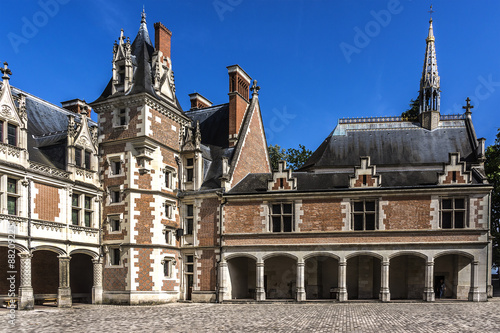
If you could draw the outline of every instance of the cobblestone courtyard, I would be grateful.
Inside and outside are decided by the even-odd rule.
[[[4,308],[0,312],[5,321],[0,326],[0,332],[166,332],[349,332],[479,332],[498,331],[500,327],[500,298],[495,298],[486,303],[476,303],[452,301],[443,301],[429,304],[421,302],[411,303],[307,303],[303,304],[285,303],[245,304],[202,304],[180,303],[156,306],[97,306],[76,304],[73,309],[60,309],[48,307],[38,307],[32,312],[17,312],[16,324],[11,328],[6,320],[7,312]]]

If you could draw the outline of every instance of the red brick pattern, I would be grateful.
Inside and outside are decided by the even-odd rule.
[[[252,117],[244,146],[242,148],[237,165],[234,171],[232,184],[235,185],[249,173],[266,173],[270,172],[269,166],[267,159],[268,154],[262,127],[261,124],[261,118],[260,113],[257,108],[253,110]],[[243,140],[242,136],[239,140]]]
[[[444,180],[443,179],[443,184],[453,184],[451,183],[458,184],[465,184],[466,182],[466,180],[464,176],[458,171],[448,171],[448,172]],[[453,173],[455,173],[456,181],[457,182],[453,182]]]
[[[153,282],[152,278],[154,259],[151,259],[153,249],[139,248],[135,250],[139,253],[133,256],[135,257],[133,258],[138,259],[138,276],[135,280],[136,286],[137,291],[153,291]]]
[[[106,118],[105,122],[100,124],[101,132],[104,136],[103,141],[117,140],[135,138],[139,132],[138,125],[142,124],[142,119],[139,119],[141,112],[142,106],[138,107],[130,107],[129,113],[129,120],[128,124],[126,128],[117,127],[113,127],[113,110],[104,111],[101,117]]]
[[[256,201],[252,202],[228,202],[225,206],[225,234],[234,233],[259,233],[265,231],[265,217],[260,216],[262,209],[260,206],[261,202]]]
[[[277,178],[272,187],[271,190],[291,190],[291,188],[286,178]],[[280,185],[283,184],[283,185],[281,188]]]
[[[166,145],[172,149],[177,151],[180,149],[179,142],[179,131],[181,130],[181,126],[176,122],[164,115],[154,109],[150,108],[150,113],[148,116],[148,120],[150,121],[152,133],[151,137]],[[157,122],[156,117],[160,118],[162,122]],[[176,127],[177,131],[172,130],[172,125]]]
[[[55,219],[60,217],[60,210],[59,206],[60,200],[58,189],[55,187],[39,183],[33,183],[38,192],[34,199],[34,213],[37,214],[39,219],[49,221],[55,221]]]
[[[176,286],[177,287],[181,284],[179,283],[181,276],[180,277],[181,264],[180,260],[177,260],[180,254],[179,251],[164,249],[161,252],[161,257],[163,258],[166,254],[175,255],[172,257],[176,258],[175,273],[176,271],[175,276],[173,273],[171,278],[167,278],[163,279],[163,284],[161,288],[162,291],[174,291]],[[174,268],[173,264],[171,268]]]
[[[202,291],[206,291],[215,290],[216,284],[216,276],[215,272],[216,266],[216,258],[214,250],[203,250],[203,252],[200,259],[196,261],[201,264],[201,269],[198,270],[198,277],[200,281],[199,289]]]
[[[428,229],[432,228],[431,223],[432,219],[431,212],[435,210],[431,206],[431,196],[414,196],[412,197],[384,197],[383,200],[389,202],[382,207],[385,217],[383,221],[386,230],[397,230]]]
[[[373,175],[358,175],[358,177],[354,184],[354,187],[372,187],[376,185],[376,179],[371,176]],[[366,176],[366,184],[363,183],[363,176]]]
[[[199,228],[197,232],[197,237],[199,241],[199,246],[215,246],[217,243],[217,231],[219,220],[218,212],[217,207],[218,209],[220,203],[217,198],[212,198],[208,199],[204,199],[201,204],[199,211]]]
[[[126,279],[128,270],[127,265],[128,260],[126,258],[122,260],[123,267],[114,267],[112,268],[106,267],[106,261],[103,270],[103,289],[106,291],[126,291]]]
[[[138,233],[135,237],[135,241],[139,244],[151,244],[152,240],[153,232],[152,232],[154,216],[152,215],[153,211],[153,206],[152,208],[150,204],[154,202],[154,196],[150,194],[141,194],[141,197],[135,199],[135,213],[134,218],[139,221],[135,226],[134,230]]]
[[[303,213],[300,225],[300,231],[338,231],[342,230],[343,224],[343,220],[346,214],[342,212],[341,200],[323,199],[302,200],[302,207]]]
[[[483,198],[478,198],[474,200],[473,201],[473,207],[472,207],[474,215],[474,218],[472,222],[470,227],[475,228],[479,228],[479,225],[480,221],[483,217],[484,216],[478,212],[482,211],[484,208],[484,207],[481,203],[481,202]]]

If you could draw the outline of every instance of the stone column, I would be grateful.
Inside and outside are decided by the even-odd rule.
[[[434,278],[434,261],[427,261],[426,264],[425,281],[423,297],[423,300],[429,302],[434,302],[435,300],[435,293],[433,288]]]
[[[299,301],[305,301],[306,299],[306,294],[304,284],[304,268],[305,264],[303,260],[301,260],[297,262],[297,274],[296,281],[297,279],[296,285],[297,283],[296,300]]]
[[[469,301],[479,302],[480,301],[487,301],[486,297],[483,298],[481,294],[480,294],[478,290],[479,274],[479,261],[472,261],[471,264],[471,274],[470,289],[468,297]]]
[[[32,310],[34,307],[34,297],[32,285],[31,268],[31,264],[32,254],[28,252],[19,253],[20,261],[20,276],[19,299],[19,309],[24,310]]]
[[[97,258],[92,260],[93,264],[93,277],[92,300],[92,304],[102,304],[103,293],[102,280],[102,269],[103,271],[102,263],[100,259],[101,258]]]
[[[223,302],[226,298],[227,288],[227,279],[226,277],[227,263],[223,258],[219,263],[219,302]]]
[[[379,299],[383,302],[389,302],[390,300],[389,279],[389,268],[390,262],[388,261],[382,261],[381,264],[381,283],[380,294]]]
[[[58,300],[58,307],[66,308],[72,306],[72,298],[70,286],[70,256],[59,256],[59,284],[57,302]]]
[[[266,299],[266,292],[264,286],[264,262],[262,261],[257,261],[256,266],[256,300],[258,301],[262,301]]]
[[[346,302],[348,299],[348,295],[346,285],[346,270],[347,262],[344,260],[340,261],[339,260],[338,275],[338,289],[337,300],[340,302]]]

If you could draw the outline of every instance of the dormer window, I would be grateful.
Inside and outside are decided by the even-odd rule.
[[[124,109],[120,109],[119,112],[119,125],[121,126],[125,126],[126,124],[126,110]]]
[[[0,142],[3,142],[3,135],[4,131],[3,130],[4,122],[0,120]]]
[[[187,158],[186,161],[186,168],[185,166],[186,172],[186,180],[187,182],[191,182],[193,181],[194,173],[194,159],[192,158]]]
[[[17,215],[18,213],[18,196],[19,198],[18,189],[18,185],[17,187],[18,179],[8,178],[7,181],[7,213],[10,215]]]
[[[123,83],[125,79],[125,66],[121,65],[118,68],[118,79],[119,83]]]
[[[7,142],[8,144],[13,146],[17,146],[17,126],[9,123],[7,127]]]
[[[91,169],[91,153],[89,151],[85,151],[84,153],[85,159],[85,168],[89,170]]]
[[[112,161],[111,163],[112,171],[113,175],[120,175],[121,173],[121,161]]]
[[[75,165],[78,167],[82,167],[82,149],[78,148],[75,148]]]

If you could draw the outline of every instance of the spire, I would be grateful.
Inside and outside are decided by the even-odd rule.
[[[135,39],[132,45],[132,53],[136,56],[138,56],[142,47],[144,42],[153,48],[153,46],[149,36],[146,20],[146,14],[143,6],[143,10],[141,14],[141,22],[139,30]]]
[[[2,68],[0,68],[1,73],[3,74],[2,78],[4,81],[8,81],[10,79],[9,75],[12,75],[12,73],[10,69],[8,67],[8,63],[6,62],[4,62],[4,67]]]
[[[426,39],[426,50],[424,60],[422,76],[420,84],[420,113],[428,111],[439,111],[440,105],[440,78],[438,74],[435,45],[435,38],[433,32],[432,16],[429,21],[429,29],[428,36]],[[432,5],[430,11],[432,14]]]
[[[146,24],[146,15],[144,5],[143,6],[143,10],[141,16],[141,26],[143,23]]]

